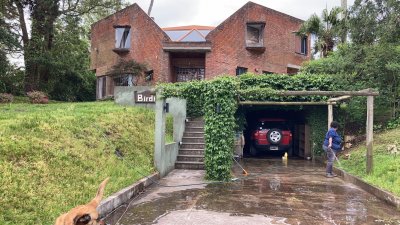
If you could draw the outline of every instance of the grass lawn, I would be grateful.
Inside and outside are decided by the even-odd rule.
[[[95,196],[99,183],[107,177],[111,177],[106,189],[105,197],[129,185],[143,177],[138,171],[147,175],[155,171],[153,164],[154,126],[154,112],[149,109],[117,106],[112,102],[94,102],[92,103],[59,103],[44,105],[34,105],[25,103],[9,104],[0,105],[0,224],[4,225],[13,224],[53,224],[56,218],[62,213],[77,205],[85,203]],[[117,147],[126,157],[124,162],[118,159],[113,153]]]
[[[365,143],[361,143],[359,146],[352,150],[350,160],[341,159],[340,162],[343,169],[353,175],[360,177],[365,181],[376,186],[386,190],[400,197],[400,155],[396,156],[387,152],[387,146],[391,144],[396,144],[399,149],[400,147],[400,128],[390,130],[374,135],[373,158],[373,173],[369,175],[366,174],[366,148]]]

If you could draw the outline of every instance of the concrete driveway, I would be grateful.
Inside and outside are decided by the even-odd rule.
[[[234,167],[234,175],[241,178],[229,183],[172,187],[153,185],[148,191],[132,201],[129,208],[122,207],[107,218],[107,223],[124,225],[139,224],[205,224],[209,225],[218,224],[320,224],[400,224],[400,212],[368,193],[351,184],[345,182],[339,178],[324,178],[324,167],[320,164],[302,160],[288,160],[287,164],[278,159],[245,159],[241,162],[250,175],[244,178],[239,167]],[[168,186],[185,185],[205,182],[202,178],[205,171],[175,170],[161,180],[160,184]]]

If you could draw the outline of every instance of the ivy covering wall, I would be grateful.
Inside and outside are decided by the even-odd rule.
[[[322,144],[326,134],[327,130],[328,123],[327,120],[328,113],[327,112],[327,107],[315,106],[311,106],[313,107],[307,107],[306,110],[306,117],[307,123],[310,127],[311,150],[313,155],[320,155],[323,153]]]
[[[205,93],[205,104],[204,106],[205,112],[204,116],[205,120],[205,137],[206,147],[205,158],[206,178],[214,180],[225,180],[230,178],[230,173],[232,161],[234,140],[235,118],[235,113],[237,109],[237,91],[239,86],[237,80],[230,77],[226,77],[222,78],[219,78],[207,83]]]
[[[229,179],[231,170],[234,139],[234,130],[244,126],[236,122],[243,123],[243,118],[235,118],[235,112],[237,117],[243,117],[243,113],[237,113],[238,105],[238,101],[321,101],[326,100],[330,97],[324,96],[280,96],[276,95],[279,91],[296,90],[318,90],[331,91],[340,89],[340,84],[333,76],[325,75],[315,75],[301,74],[289,76],[287,75],[264,75],[244,74],[239,77],[227,76],[220,76],[212,80],[187,82],[183,83],[167,84],[160,84],[158,88],[164,98],[174,97],[183,98],[188,100],[188,116],[204,116],[205,122],[205,139],[206,145],[205,158],[206,178],[212,180],[225,180]],[[307,115],[306,119],[312,130],[311,139],[314,153],[317,154],[322,151],[319,145],[322,141],[326,131],[327,117],[327,107],[309,107],[300,109],[305,110]]]
[[[162,94],[163,98],[174,97],[184,98],[188,100],[188,114],[191,116],[204,116],[205,124],[205,141],[206,143],[205,158],[206,178],[212,180],[226,180],[230,178],[230,171],[232,163],[233,146],[234,142],[235,117],[234,115],[237,109],[237,96],[239,85],[238,80],[231,77],[223,76],[209,81],[197,81],[173,84],[164,84],[160,86],[162,90]],[[193,108],[189,110],[190,106]]]

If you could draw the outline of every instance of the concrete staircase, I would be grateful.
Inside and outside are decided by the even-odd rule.
[[[185,131],[184,133],[175,165],[175,169],[183,169],[204,170],[205,141],[204,136],[204,122],[203,118],[188,118],[185,127]]]

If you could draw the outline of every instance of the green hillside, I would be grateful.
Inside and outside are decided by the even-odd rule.
[[[368,175],[366,173],[366,148],[365,143],[361,143],[355,148],[350,151],[350,159],[345,160],[343,156],[340,159],[342,168],[349,173],[359,177],[369,183],[382,188],[400,197],[400,127],[374,135],[373,160],[374,169],[372,174]],[[399,153],[398,155],[393,154],[388,151],[388,145],[396,145],[398,149]]]
[[[0,105],[0,224],[53,224],[57,216],[75,206],[84,203],[93,198],[100,182],[107,177],[111,177],[106,189],[106,196],[123,188],[142,178],[138,171],[147,175],[154,172],[153,162],[154,130],[154,112],[147,109],[118,106],[111,102],[94,102],[92,103],[61,103],[45,105],[18,104],[6,105]],[[113,153],[117,147],[127,158],[124,162],[118,159]]]

